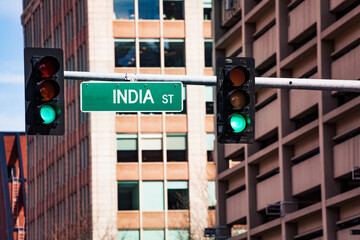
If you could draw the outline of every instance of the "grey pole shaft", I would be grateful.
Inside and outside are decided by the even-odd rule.
[[[116,73],[79,72],[78,71],[65,71],[64,76],[66,79],[79,80],[108,81],[139,81],[170,82],[177,82],[179,81],[185,84],[196,85],[216,85],[216,76],[204,76],[182,75],[170,75],[148,74],[138,74]],[[318,90],[337,91],[360,92],[360,81],[354,80],[317,79],[293,78],[279,78],[255,77],[255,87],[272,88],[295,89]]]

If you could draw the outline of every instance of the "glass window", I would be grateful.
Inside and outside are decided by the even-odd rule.
[[[127,230],[121,229],[123,230],[118,230],[118,240],[139,240],[140,238],[140,231],[135,229],[136,230],[131,229]]]
[[[163,161],[162,146],[162,135],[160,134],[142,134],[141,144],[142,148],[142,161],[145,162],[159,162]]]
[[[215,134],[213,133],[207,133],[207,155],[208,161],[213,161],[213,155],[215,140]]]
[[[167,161],[187,161],[187,143],[186,134],[167,134]]]
[[[137,181],[129,181],[125,182],[118,182],[118,210],[139,210],[139,185]]]
[[[208,195],[208,208],[211,209],[215,209],[216,203],[216,198],[215,185],[215,181],[208,181],[207,187]]]
[[[142,202],[143,206],[142,207],[143,211],[163,211],[164,209],[164,183],[161,181],[144,181],[142,187]]]
[[[140,56],[140,67],[160,67],[160,40],[158,39],[140,39],[140,52],[139,50]]]
[[[138,0],[139,8],[139,19],[159,19],[159,0]]]
[[[160,240],[166,239],[165,238],[164,230],[158,229],[154,230],[156,229],[144,229],[143,234],[143,239]],[[175,237],[174,239],[176,239]]]
[[[211,20],[212,3],[212,0],[203,0],[204,16],[204,20]]]
[[[206,100],[205,98],[206,108],[206,114],[214,114],[214,104],[213,91],[213,87],[211,86],[205,86],[205,94]]]
[[[163,0],[163,15],[164,19],[171,20],[184,19],[184,1],[182,0]]]
[[[165,67],[185,67],[185,43],[184,39],[164,39],[164,43],[165,63]]]
[[[189,209],[189,200],[188,185],[188,181],[169,181],[167,182],[168,196],[168,209]]]
[[[114,19],[133,19],[135,18],[134,9],[134,0],[114,0]]]
[[[115,67],[135,67],[136,62],[135,61],[135,39],[115,39]]]
[[[205,39],[204,43],[205,55],[205,67],[212,67],[212,39]]]
[[[117,137],[117,162],[138,162],[138,153],[137,148],[138,150],[137,138],[137,134],[118,134]]]
[[[172,239],[185,240],[189,240],[190,238],[189,234],[189,230],[187,229],[169,229],[168,232],[168,239]]]

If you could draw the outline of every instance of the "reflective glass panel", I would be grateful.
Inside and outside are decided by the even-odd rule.
[[[163,15],[164,19],[171,20],[185,19],[184,18],[184,4],[183,0],[163,0]]]
[[[160,40],[158,39],[140,39],[140,51],[139,49],[140,57],[140,67],[160,67]]]
[[[134,0],[114,0],[114,19],[133,19],[135,18],[134,9]]]
[[[135,39],[115,39],[115,67],[135,67],[136,62],[135,61]]]
[[[164,43],[165,63],[165,67],[185,67],[185,43],[184,39],[164,39]]]
[[[139,19],[159,19],[159,0],[138,0],[139,8]]]

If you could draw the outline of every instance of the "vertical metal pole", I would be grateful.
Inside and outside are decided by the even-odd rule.
[[[7,233],[4,235],[7,235],[7,239],[9,240],[13,240],[13,227],[12,216],[10,200],[9,186],[9,182],[7,168],[6,156],[4,138],[4,134],[0,133],[0,158],[1,178],[2,186],[0,187],[2,190],[2,194],[3,198],[2,201],[5,205],[0,207],[5,207],[5,210],[4,208],[6,218],[5,220]]]
[[[25,184],[26,180],[24,176],[23,159],[22,157],[21,146],[20,134],[18,132],[16,135],[16,139],[18,151],[19,163],[20,176],[21,184],[21,188],[23,200],[24,213],[24,217],[26,217],[26,191]]]

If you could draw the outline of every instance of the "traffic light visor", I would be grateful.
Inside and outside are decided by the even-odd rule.
[[[40,107],[40,115],[43,124],[50,124],[57,120],[61,113],[61,111],[59,107],[55,104],[51,103],[47,103],[49,104],[45,104]]]
[[[41,76],[45,78],[50,77],[54,74],[59,71],[60,64],[59,63],[57,59],[53,57],[47,56],[48,57],[44,57],[39,61],[39,65],[38,68],[42,75]]]
[[[56,81],[48,79],[48,80],[41,81],[39,85],[40,93],[42,97],[41,101],[49,101],[51,100],[59,94],[60,88],[59,84]]]
[[[234,67],[230,72],[230,79],[233,84],[233,86],[238,87],[236,86],[241,86],[247,81],[248,75],[245,71],[246,71],[245,69],[238,67]]]

